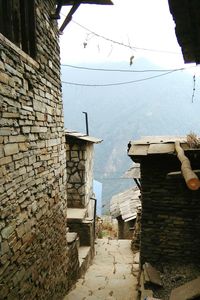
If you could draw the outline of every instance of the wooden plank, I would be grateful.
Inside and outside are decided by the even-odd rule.
[[[29,54],[29,31],[28,16],[27,5],[25,0],[21,0],[20,3],[20,7],[21,25],[21,36],[22,50]]]
[[[12,20],[12,0],[3,0],[1,1],[1,5],[0,9],[2,10],[1,30],[1,33],[7,37],[7,38],[13,42],[13,37]]]
[[[27,3],[26,5],[28,4],[27,10],[28,12],[28,19],[29,33],[29,53],[31,57],[35,58],[36,56],[36,50],[37,52],[36,43],[36,19],[35,4],[35,0],[30,0],[25,2]]]
[[[20,11],[20,1],[18,0],[13,0],[12,14],[12,18],[13,36],[13,41],[19,48],[21,45],[21,28]]]
[[[2,34],[6,34],[3,32],[5,31],[4,28],[4,22],[5,24],[4,17],[4,13],[5,15],[4,8],[4,3],[5,1],[4,0],[0,0],[0,31]]]

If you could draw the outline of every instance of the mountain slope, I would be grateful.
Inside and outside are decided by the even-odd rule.
[[[112,195],[117,193],[132,185],[132,181],[119,178],[131,164],[126,152],[128,142],[141,136],[148,135],[185,135],[192,131],[199,133],[199,122],[200,100],[197,88],[194,103],[191,102],[192,96],[193,84],[192,75],[185,71],[171,73],[171,74],[153,79],[131,84],[107,87],[86,87],[63,84],[65,127],[79,131],[85,131],[85,121],[82,111],[88,111],[89,119],[90,134],[103,139],[105,141],[100,145],[96,145],[95,150],[95,178],[103,183],[103,203],[106,204]],[[89,83],[108,83],[138,80],[160,74],[151,72],[145,73],[99,72],[79,70],[63,67],[62,72],[62,80]],[[99,68],[122,69],[133,69],[137,70],[150,69],[158,69],[158,67],[152,65],[147,61],[139,59],[131,68],[123,63],[104,65],[100,65]]]

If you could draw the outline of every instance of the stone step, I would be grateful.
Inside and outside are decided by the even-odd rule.
[[[144,273],[145,277],[145,281],[148,283],[151,283],[159,286],[163,286],[162,285],[160,274],[151,264],[146,262],[143,266]]]
[[[77,233],[73,232],[68,232],[67,235],[67,242],[70,243],[74,242],[78,237]]]
[[[87,211],[84,207],[84,209],[72,208],[68,208],[67,213],[67,222],[70,223],[76,221],[74,222],[79,222],[79,223],[83,222],[83,221],[86,217]]]
[[[92,246],[94,243],[94,223],[90,221],[91,222],[86,221],[78,222],[74,219],[73,221],[72,219],[70,223],[68,220],[68,225],[70,229],[71,232],[75,232],[78,234],[80,241],[80,245],[83,246]]]
[[[79,271],[79,276],[81,277],[86,271],[90,265],[94,256],[94,249],[91,247],[84,246],[80,246],[78,250],[79,260],[79,266],[80,264]]]
[[[75,232],[67,232],[67,240],[68,244],[70,244],[74,242],[75,241],[77,246],[77,250],[80,246],[80,240],[78,234]]]

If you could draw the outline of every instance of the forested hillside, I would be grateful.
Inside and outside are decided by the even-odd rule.
[[[194,85],[193,78],[193,74],[186,71],[177,71],[166,75],[166,72],[134,72],[130,73],[120,72],[96,71],[76,69],[62,66],[62,81],[69,82],[91,84],[124,83],[122,82],[146,79],[143,81],[136,82],[129,84],[122,84],[114,86],[91,87],[87,86],[77,86],[63,83],[64,114],[65,118],[65,127],[83,132],[85,131],[85,120],[82,111],[87,111],[89,116],[89,125],[90,135],[104,139],[103,143],[95,146],[95,179],[103,182],[103,201],[105,208],[112,195],[117,193],[132,185],[132,181],[120,178],[125,171],[131,166],[131,161],[127,155],[126,151],[128,142],[146,135],[184,135],[192,131],[199,133],[200,92],[197,79],[196,78],[195,93],[194,98],[192,103],[192,96]],[[94,66],[90,66],[91,68],[122,69],[142,71],[155,69],[158,70],[163,68],[155,66],[144,60],[140,59],[135,62],[131,67],[124,63],[119,63]],[[148,78],[164,74],[164,76],[148,79]]]

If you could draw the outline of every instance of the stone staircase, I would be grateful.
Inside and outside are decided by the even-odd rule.
[[[87,211],[86,209],[74,208],[68,208],[68,219],[67,217],[68,222],[68,226],[71,232],[72,231],[78,233],[80,240],[80,245],[83,246],[91,246],[91,248],[94,244],[94,220],[91,220],[87,218]]]
[[[67,221],[68,229],[67,238],[68,244],[69,262],[69,266],[68,273],[71,274],[69,282],[69,290],[73,286],[78,279],[85,273],[91,262],[94,256],[94,220],[89,220],[87,217],[87,210],[84,208],[68,208],[68,214]]]

